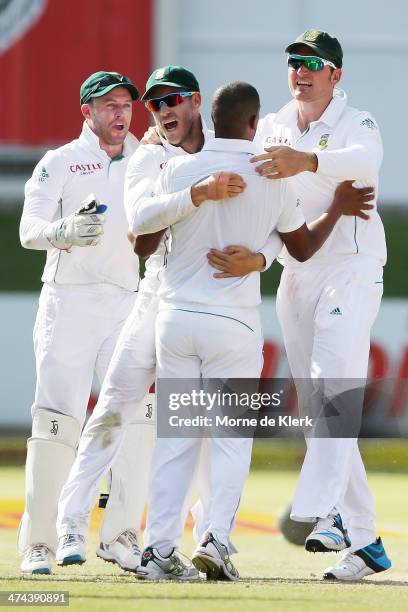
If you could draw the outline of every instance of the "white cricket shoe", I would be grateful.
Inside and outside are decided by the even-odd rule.
[[[21,564],[21,571],[25,573],[38,574],[51,574],[50,550],[45,544],[38,544],[29,547],[25,554]]]
[[[329,567],[324,571],[323,578],[327,580],[354,581],[359,580],[366,576],[384,571],[391,567],[391,562],[386,553],[380,537],[371,544],[354,552],[346,552],[343,556],[341,560],[337,565]]]
[[[82,565],[86,560],[86,544],[84,536],[77,534],[68,534],[59,538],[59,543],[56,555],[56,563],[60,566],[64,566],[77,564]]]
[[[235,581],[239,580],[239,573],[231,561],[227,547],[216,539],[212,533],[208,533],[193,553],[192,562],[199,572],[206,573],[208,580],[226,580]]]
[[[349,547],[351,544],[347,531],[343,526],[340,514],[333,512],[327,517],[319,519],[310,535],[305,539],[305,549],[310,552],[337,552]]]
[[[111,544],[105,544],[101,542],[96,554],[99,557],[107,562],[115,563],[124,570],[135,572],[141,561],[141,551],[139,547],[136,533],[131,530],[126,530]]]
[[[181,559],[179,555],[174,549],[168,557],[162,557],[156,548],[148,547],[143,552],[140,565],[137,569],[137,575],[141,578],[151,580],[171,580],[190,581],[199,579],[199,572],[191,565],[186,565]]]

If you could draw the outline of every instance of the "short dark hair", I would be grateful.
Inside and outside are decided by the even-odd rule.
[[[253,86],[248,83],[240,81],[236,81],[225,85],[217,89],[214,94],[212,100],[211,114],[214,125],[216,136],[228,138],[241,138],[253,120],[258,114],[260,106],[260,101],[258,92]]]

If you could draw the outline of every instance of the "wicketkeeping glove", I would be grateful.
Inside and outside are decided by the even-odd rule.
[[[100,204],[97,198],[92,194],[82,202],[81,206],[75,213],[63,218],[49,224],[45,230],[44,235],[54,247],[63,250],[68,250],[73,246],[78,246],[83,247],[96,245],[100,242],[103,232],[103,225],[106,219],[104,214],[107,209],[106,205]]]

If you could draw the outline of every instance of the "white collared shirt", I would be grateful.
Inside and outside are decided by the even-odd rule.
[[[340,90],[335,90],[335,95],[319,120],[311,123],[308,130],[301,134],[297,125],[298,113],[297,101],[292,100],[277,113],[268,115],[259,122],[256,141],[259,150],[272,145],[287,145],[304,152],[314,152],[318,159],[318,168],[316,173],[304,172],[288,180],[294,185],[302,203],[302,210],[308,223],[316,219],[331,205],[335,190],[339,183],[346,180],[354,180],[356,186],[373,186],[378,194],[378,174],[383,154],[381,137],[376,122],[369,113],[348,106],[346,94]],[[328,261],[343,255],[360,254],[377,258],[384,266],[386,259],[386,246],[383,226],[377,210],[369,211],[370,221],[365,221],[356,217],[342,217],[321,249],[308,262],[298,263],[283,249],[283,264],[293,266],[307,266]],[[376,200],[370,203],[376,204]]]
[[[155,196],[155,183],[169,160],[176,156],[184,156],[187,152],[181,147],[172,145],[165,139],[160,136],[161,145],[141,145],[130,160],[127,170],[125,180],[124,203],[130,231],[136,235],[155,232],[163,228],[149,227],[147,232],[143,232],[140,223],[143,218],[146,209],[161,207],[169,200],[169,196],[161,197]],[[140,291],[154,295],[157,293],[160,282],[160,275],[167,258],[169,247],[169,234],[166,233],[155,253],[146,260],[144,277],[140,284]],[[205,142],[213,138],[214,133],[207,128],[203,117],[201,117],[202,129]],[[181,196],[183,204],[192,205],[190,191],[188,188]],[[174,200],[181,194],[171,196],[170,200]]]
[[[174,216],[178,217],[195,207],[192,203],[190,185],[181,192],[163,195],[155,195],[155,185],[170,158],[188,155],[182,147],[172,145],[165,139],[160,137],[162,145],[141,145],[131,159],[128,166],[125,181],[125,207],[130,230],[133,234],[138,235],[153,233],[170,226]],[[157,293],[160,282],[161,273],[169,252],[169,236],[167,232],[155,253],[147,259],[144,278],[141,282],[140,287],[141,292]],[[265,269],[268,269],[276,257],[281,248],[281,242],[278,235],[273,234],[259,251],[264,255],[266,264]],[[208,129],[202,116],[201,118],[202,128],[204,139],[204,149],[214,137],[214,132]]]
[[[123,204],[123,188],[127,163],[139,144],[137,140],[130,132],[125,138],[122,156],[112,159],[100,148],[98,136],[91,130],[85,121],[79,138],[55,150],[48,151],[35,168],[32,177],[26,182],[24,207],[20,227],[20,238],[24,247],[32,249],[47,250],[47,259],[42,277],[42,281],[64,284],[110,283],[132,291],[138,290],[139,268],[138,260],[127,237],[127,222]],[[94,247],[72,247],[71,252],[62,251],[52,246],[44,236],[44,230],[50,222],[74,213],[80,206],[82,201],[92,193],[101,201],[108,206],[101,243]]]
[[[296,196],[287,181],[270,181],[259,176],[249,160],[256,150],[251,141],[216,138],[207,142],[201,153],[174,158],[168,162],[160,177],[157,187],[157,194],[180,192],[205,177],[220,171],[236,172],[243,177],[247,185],[245,191],[237,197],[219,202],[207,201],[199,207],[171,208],[164,212],[167,216],[166,221],[170,226],[172,246],[163,275],[159,293],[162,305],[179,306],[186,303],[219,307],[248,308],[260,304],[259,273],[253,273],[241,278],[213,279],[214,269],[208,264],[207,253],[211,248],[222,249],[229,245],[242,245],[253,251],[259,251],[275,228],[282,233],[297,230],[305,222]]]

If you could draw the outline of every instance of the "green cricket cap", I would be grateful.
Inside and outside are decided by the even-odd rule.
[[[147,100],[151,97],[150,95],[151,91],[155,86],[164,85],[181,88],[186,91],[200,92],[199,84],[193,73],[181,66],[165,66],[154,71],[150,76],[146,84],[146,90],[141,99],[143,100]]]
[[[125,87],[130,93],[133,100],[137,100],[140,94],[133,82],[127,77],[117,72],[98,71],[89,76],[82,84],[80,90],[80,104],[85,104],[92,98],[100,97],[106,94],[116,87]]]
[[[301,45],[305,45],[309,47],[319,56],[334,63],[336,67],[341,68],[343,61],[343,51],[338,39],[325,32],[315,29],[311,29],[298,36],[296,40],[285,49],[285,52],[290,53],[295,52],[297,47]]]

